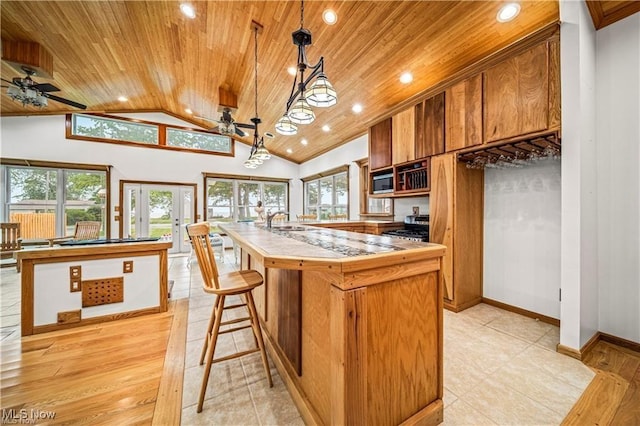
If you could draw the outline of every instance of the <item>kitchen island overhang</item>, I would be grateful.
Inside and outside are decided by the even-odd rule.
[[[222,228],[240,249],[241,269],[258,269],[265,278],[265,285],[254,290],[254,296],[272,358],[307,424],[439,424],[443,418],[442,390],[443,370],[443,313],[440,265],[445,246],[370,235],[300,226],[294,231],[269,230],[250,224],[221,224]]]
[[[168,278],[167,251],[171,246],[171,242],[147,241],[130,241],[119,243],[112,240],[108,243],[67,246],[59,246],[21,250],[14,255],[22,265],[21,284],[21,332],[23,336],[101,322],[166,311]]]

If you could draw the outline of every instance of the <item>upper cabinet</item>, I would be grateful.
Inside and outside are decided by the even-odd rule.
[[[416,158],[415,145],[415,115],[414,108],[412,107],[397,114],[392,117],[392,164],[397,164],[412,161]]]
[[[482,144],[483,140],[482,127],[482,73],[477,75],[467,79],[451,87],[446,90],[446,117],[445,121],[446,125],[445,132],[446,148],[446,152]]]
[[[551,43],[547,42],[538,45],[521,54],[508,59],[484,71],[484,142],[488,143],[541,131],[548,130],[555,114],[555,97],[559,97],[559,93],[554,93],[555,77],[549,73],[553,70],[555,59],[550,62]]]
[[[419,159],[443,153],[445,150],[445,92],[439,94],[427,99],[415,107],[415,127],[416,131],[415,142],[415,158]]]
[[[392,163],[392,119],[388,118],[373,126],[369,130],[369,167],[371,171],[374,170],[386,167],[391,167]]]

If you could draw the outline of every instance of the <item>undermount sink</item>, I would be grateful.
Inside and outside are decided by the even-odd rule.
[[[283,226],[273,226],[271,229],[275,231],[304,231],[308,229],[306,227],[289,225],[285,225]]]

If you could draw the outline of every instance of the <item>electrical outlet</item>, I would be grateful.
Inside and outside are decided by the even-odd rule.
[[[419,215],[419,206],[413,206],[412,209],[413,211],[413,215]]]

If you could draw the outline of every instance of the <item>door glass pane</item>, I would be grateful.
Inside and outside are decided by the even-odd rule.
[[[207,183],[207,218],[212,224],[218,222],[232,222],[234,205],[233,200],[233,182],[231,181],[208,179]],[[212,232],[220,232],[219,228],[212,226]]]
[[[180,231],[183,236],[182,250],[188,250],[189,244],[189,237],[185,229],[185,225],[193,223],[192,213],[194,209],[192,203],[193,202],[192,191],[188,190],[186,191],[182,191],[183,202],[182,205],[183,220]]]
[[[25,239],[44,238],[56,238],[56,219],[57,191],[57,170],[29,168],[12,167],[8,169],[9,191],[7,198],[9,202],[9,221],[21,223],[21,237]]]
[[[136,213],[138,201],[137,199],[138,189],[128,189],[125,196],[129,201],[129,206],[128,217],[125,218],[125,229],[124,236],[131,238],[137,238],[138,234],[138,230],[136,224]]]
[[[342,174],[335,175],[335,183],[336,205],[342,205],[346,206],[348,201],[348,185],[346,172]]]
[[[173,191],[153,190],[149,190],[149,221],[150,237],[161,237],[161,240],[172,241],[172,227],[173,197]]]
[[[73,235],[76,222],[81,221],[97,221],[101,223],[100,236],[104,238],[106,227],[105,219],[106,197],[106,175],[101,172],[65,171],[65,192],[66,196],[65,203],[65,218],[64,222],[65,228],[65,235]]]
[[[328,219],[330,214],[333,214],[332,210],[333,200],[333,177],[331,176],[319,180],[320,186],[320,220]]]
[[[257,214],[254,209],[255,208],[260,197],[259,185],[258,183],[242,182],[238,182],[238,195],[237,199],[238,203],[238,220],[240,221],[244,220],[257,219]]]

